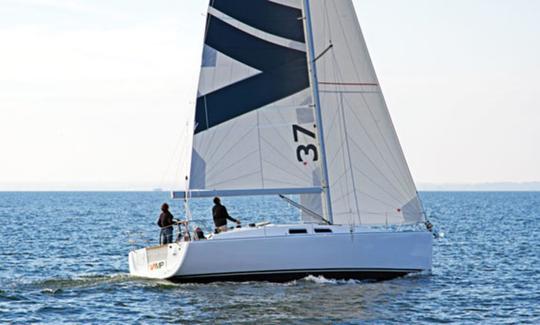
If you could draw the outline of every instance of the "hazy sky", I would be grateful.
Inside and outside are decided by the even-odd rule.
[[[178,144],[186,131],[183,125],[184,115],[194,105],[207,0],[0,0],[0,190],[21,189],[136,189],[162,187],[181,184],[178,168],[184,154]],[[355,6],[391,113],[414,178],[417,182],[442,183],[521,181],[540,181],[540,0],[355,0]]]

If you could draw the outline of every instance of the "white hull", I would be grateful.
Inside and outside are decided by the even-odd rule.
[[[135,276],[184,282],[241,281],[257,280],[286,281],[302,278],[308,275],[322,275],[330,278],[347,279],[386,279],[410,273],[431,270],[432,248],[432,234],[424,231],[399,232],[346,226],[327,226],[303,225],[270,225],[265,227],[240,229],[216,235],[207,240],[176,243],[132,251],[129,255],[130,273]],[[305,229],[306,233],[294,233],[294,229]],[[314,232],[318,229],[325,229],[332,232]]]

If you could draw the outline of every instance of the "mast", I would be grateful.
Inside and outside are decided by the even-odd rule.
[[[317,125],[317,131],[322,160],[321,166],[322,170],[322,186],[325,196],[325,204],[326,214],[329,222],[333,224],[333,218],[331,200],[327,162],[323,128],[318,83],[317,72],[315,60],[315,53],[311,17],[310,4],[309,0],[303,0],[304,20],[306,35],[306,43],[308,51],[308,59],[309,75],[311,84],[312,94],[314,102]]]

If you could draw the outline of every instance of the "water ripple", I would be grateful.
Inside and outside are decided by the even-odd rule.
[[[143,234],[149,244],[157,241],[155,222],[158,206],[169,199],[167,193],[0,193],[0,236],[3,240],[0,254],[0,323],[152,323],[156,322],[194,324],[208,323],[241,324],[319,324],[323,323],[356,324],[450,323],[455,324],[540,324],[540,238],[540,193],[433,193],[421,193],[430,219],[447,236],[436,241],[434,247],[434,264],[432,272],[381,282],[357,281],[340,281],[311,276],[304,279],[280,284],[262,282],[195,284],[182,284],[133,278],[128,275],[127,252],[134,247],[125,234]],[[231,214],[247,222],[269,220],[275,222],[290,222],[297,219],[297,211],[271,198],[249,199],[237,198],[226,201]],[[212,202],[193,201],[193,213],[203,228],[211,229],[210,209]],[[180,206],[171,202],[175,216],[182,217]],[[17,222],[21,215],[31,221],[30,225]]]

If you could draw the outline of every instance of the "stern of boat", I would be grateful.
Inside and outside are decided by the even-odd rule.
[[[189,246],[189,242],[182,242],[178,243],[172,243],[164,245],[143,248],[131,251],[128,256],[130,273],[133,276],[157,279],[166,279],[171,277],[179,270],[181,266]]]

